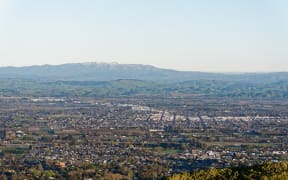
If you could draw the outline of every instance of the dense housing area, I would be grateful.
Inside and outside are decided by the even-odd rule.
[[[213,167],[217,168],[245,166],[268,162],[280,162],[288,160],[287,144],[288,118],[287,102],[279,100],[240,100],[225,98],[214,98],[194,96],[136,96],[134,97],[100,98],[87,98],[23,97],[0,97],[0,103],[1,171],[3,177],[34,178],[62,178],[127,179],[151,179],[168,177],[176,173],[191,171]]]

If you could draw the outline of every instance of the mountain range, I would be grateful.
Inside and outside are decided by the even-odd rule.
[[[105,97],[145,95],[190,95],[220,97],[247,98],[288,98],[288,72],[260,73],[241,73],[235,74],[188,71],[179,71],[159,68],[149,65],[106,63],[74,63],[76,64],[48,65],[21,67],[0,67],[0,96],[80,96],[97,97],[95,96]]]
[[[194,80],[212,80],[235,81],[242,81],[254,83],[268,83],[280,81],[288,81],[288,72],[262,73],[239,73],[237,74],[213,73],[190,71],[179,71],[168,69],[157,68],[150,65],[129,64],[107,63],[75,63],[73,64],[51,65],[45,65],[21,67],[0,67],[0,78],[11,78],[54,81],[108,81],[122,79],[133,79],[158,82],[180,82]]]

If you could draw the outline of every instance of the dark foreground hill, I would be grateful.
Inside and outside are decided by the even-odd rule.
[[[169,180],[255,180],[253,179],[260,180],[283,180],[288,179],[288,163],[286,162],[282,162],[280,163],[269,163],[262,165],[256,165],[249,167],[235,167],[219,169],[213,169],[197,171],[193,173],[190,173],[176,174],[169,178]]]
[[[44,164],[51,170],[38,169],[34,168],[21,170],[16,171],[12,169],[7,169],[3,168],[0,175],[0,179],[52,179],[52,177],[56,177],[56,179],[85,179],[82,177],[95,177],[92,179],[116,179],[114,180],[127,179],[151,180],[155,179],[164,180],[284,180],[288,179],[288,162],[282,162],[280,163],[269,163],[262,165],[256,165],[248,167],[247,166],[218,169],[213,168],[208,170],[202,170],[191,173],[184,173],[172,175],[171,177],[164,177],[166,176],[155,178],[153,173],[158,171],[156,168],[135,178],[135,174],[129,173],[126,175],[122,175],[118,173],[110,173],[99,171],[103,168],[106,166],[92,165],[87,165],[76,168],[64,168],[60,169],[52,164]],[[18,167],[16,165],[15,169]]]

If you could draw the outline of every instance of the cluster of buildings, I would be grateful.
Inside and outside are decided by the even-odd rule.
[[[225,111],[221,105],[218,112],[216,107],[209,104],[201,110],[193,108],[184,102],[179,111],[179,105],[172,106],[174,101],[173,99],[167,108],[163,105],[148,106],[143,103],[136,104],[134,100],[126,103],[111,99],[89,99],[17,98],[2,98],[0,104],[0,139],[0,162],[3,168],[15,168],[15,163],[19,163],[19,169],[41,167],[45,169],[56,167],[60,169],[82,167],[94,164],[104,168],[111,173],[128,174],[132,171],[135,176],[147,176],[151,175],[166,176],[174,173],[212,167],[224,167],[255,164],[269,161],[276,162],[288,160],[287,148],[288,116],[276,114],[271,109],[271,114],[254,114],[257,109],[253,109],[253,113],[249,113],[251,106],[234,107],[244,110],[247,115],[228,110],[230,106]],[[54,165],[47,167],[47,163]]]

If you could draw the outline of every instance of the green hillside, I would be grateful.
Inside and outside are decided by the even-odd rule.
[[[257,165],[249,167],[233,167],[229,168],[217,169],[213,168],[208,170],[202,170],[191,173],[176,174],[171,177],[167,178],[170,180],[255,180],[284,180],[288,179],[288,162],[281,162],[277,163],[269,163],[262,165]]]
[[[124,79],[108,81],[46,81],[34,80],[12,79],[0,79],[0,96],[40,96],[45,97],[49,96],[56,97],[73,97],[77,96],[88,97],[111,97],[124,96],[155,95],[167,96],[182,95],[189,95],[204,96],[219,97],[242,98],[288,98],[288,81],[282,81],[271,83],[251,83],[230,81],[214,80],[197,80],[174,83],[156,83],[158,82],[130,79]]]

